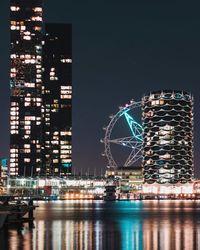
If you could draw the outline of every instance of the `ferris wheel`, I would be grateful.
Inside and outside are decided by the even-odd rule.
[[[119,107],[119,111],[114,115],[109,116],[111,119],[107,127],[104,128],[105,132],[105,137],[101,141],[104,145],[104,152],[102,155],[106,157],[108,162],[108,168],[117,168],[121,166],[128,167],[132,166],[141,159],[142,155],[141,150],[142,152],[143,134],[143,127],[133,118],[134,114],[133,115],[134,109],[141,107],[141,102],[136,102],[132,100],[127,104],[123,107]],[[123,163],[119,164],[115,158],[115,155],[113,149],[113,145],[117,145],[126,148],[127,153]],[[115,137],[113,131],[121,120],[127,124],[128,128],[126,132],[124,131],[125,136],[119,136]]]

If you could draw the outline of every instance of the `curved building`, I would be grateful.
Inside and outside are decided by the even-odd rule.
[[[165,90],[153,92],[143,97],[142,102],[142,109],[143,113],[142,116],[144,132],[143,151],[143,160],[144,182],[149,184],[156,183],[162,184],[163,183],[169,183],[173,184],[178,183],[185,183],[190,182],[193,176],[193,97],[189,94],[182,91]]]

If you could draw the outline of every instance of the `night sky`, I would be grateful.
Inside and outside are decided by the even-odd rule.
[[[200,97],[200,17],[199,13],[200,5],[184,5],[182,0],[177,4],[137,4],[132,1],[87,1],[45,0],[45,18],[47,22],[53,22],[72,23],[73,31],[73,164],[77,174],[82,168],[83,174],[90,168],[90,173],[104,171],[107,162],[101,155],[103,147],[99,140],[105,136],[102,127],[107,125],[109,121],[109,115],[118,112],[118,106],[124,104],[131,99],[140,100],[143,94],[152,90],[167,89],[178,89],[190,92],[194,95],[195,107],[195,163],[196,173],[200,176],[199,164],[200,156]],[[9,124],[8,120],[9,94],[9,0],[2,0],[0,4],[0,66],[1,70],[0,79],[0,156],[8,157],[9,139]]]

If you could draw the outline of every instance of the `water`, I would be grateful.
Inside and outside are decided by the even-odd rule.
[[[89,201],[57,201],[53,202],[38,202],[39,207],[35,213],[34,229],[30,229],[28,225],[24,225],[21,229],[12,228],[0,231],[0,250],[13,249],[37,250],[50,249],[55,250],[68,249],[85,250],[89,249],[106,250],[116,250],[120,249],[135,250],[187,250],[200,249],[200,201],[134,201],[130,202],[122,201],[117,202]]]

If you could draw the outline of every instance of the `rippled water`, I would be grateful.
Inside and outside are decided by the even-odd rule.
[[[24,228],[18,229],[14,228],[0,231],[0,250],[9,249],[23,249],[27,250],[32,249],[51,249],[55,250],[66,249],[74,249],[81,250],[85,249],[110,250],[125,249],[132,250],[136,249],[155,250],[187,250],[200,249],[200,201],[134,201],[130,202],[120,201],[113,202],[93,201],[57,201],[53,202],[38,202],[39,207],[35,213],[34,229],[25,224]]]

